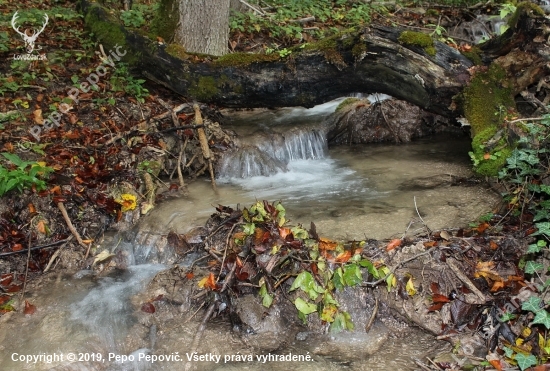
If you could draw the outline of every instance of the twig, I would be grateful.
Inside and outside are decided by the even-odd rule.
[[[0,254],[0,258],[6,256],[8,256],[26,252],[30,250],[31,251],[39,250],[42,249],[51,248],[63,243],[69,241],[73,238],[71,237],[67,238],[67,239],[54,242],[43,245],[33,247],[29,249],[29,248],[22,250],[14,251],[3,253]]]
[[[365,327],[365,332],[367,332],[368,333],[376,317],[378,311],[378,307],[379,303],[378,298],[375,297],[375,304],[372,315],[371,316],[368,322]]]
[[[191,354],[197,351],[200,340],[205,330],[207,322],[212,315],[215,308],[216,303],[215,302],[210,305],[210,306],[205,314],[201,323],[195,335],[190,352]],[[189,362],[185,365],[185,370],[187,371],[191,368],[192,364],[193,363]]]
[[[178,177],[180,185],[181,188],[185,187],[185,184],[181,168],[181,165],[183,153],[188,141],[188,138],[186,138],[185,143],[181,145],[180,146],[180,152],[178,157],[177,166]]]
[[[73,239],[73,236],[69,236],[65,241],[68,241],[64,244],[57,250],[56,251],[50,259],[46,267],[43,272],[46,273],[49,269],[53,263],[59,255],[62,250],[67,244],[69,241]]]
[[[240,2],[254,11],[261,15],[265,15],[265,14],[261,9],[257,9],[257,8],[251,5],[250,4],[243,0],[239,0]]]
[[[186,319],[183,323],[186,323],[192,319],[204,305],[205,303],[205,301],[203,301],[199,307],[190,317]]]
[[[506,121],[506,123],[510,124],[518,122],[527,121],[541,121],[549,118],[547,117],[537,117],[535,118],[525,118],[517,119],[510,121]]]
[[[32,228],[29,228],[27,246],[29,246],[30,247],[26,250],[28,251],[26,262],[25,276],[23,286],[23,288],[20,295],[20,310],[23,310],[24,301],[23,300],[26,289],[28,275],[30,256],[31,258],[31,249],[30,249],[32,238]],[[32,221],[31,219],[31,226],[34,219],[34,217]]]
[[[417,207],[416,198],[416,196],[413,197],[415,207],[417,214],[425,227],[426,227],[428,234],[428,236],[430,236],[432,231],[431,230],[427,225],[423,219],[422,218]]]
[[[203,127],[197,129],[200,144],[203,156],[208,162],[208,167],[210,174],[213,191],[217,191],[217,189],[213,170],[212,159],[207,137]],[[195,111],[195,121],[197,125],[202,125],[203,121],[201,113],[198,104],[194,104],[193,107]]]
[[[461,270],[456,263],[456,260],[453,258],[447,258],[446,263],[453,272],[482,302],[479,304],[484,304],[487,300],[485,296]]]
[[[227,250],[229,246],[229,241],[231,237],[231,235],[236,226],[240,224],[241,223],[235,223],[231,228],[227,236],[226,241],[224,252],[220,268],[220,272],[219,273],[216,282],[218,281],[221,275],[223,268],[224,263],[226,258],[227,252]],[[236,266],[236,263],[233,265]],[[220,290],[223,291],[223,290],[224,289]]]
[[[73,225],[64,206],[63,202],[58,202],[57,205],[63,216],[69,229],[80,245],[84,247],[89,249],[89,245],[86,245],[83,241],[78,232]],[[85,258],[86,259],[87,257],[87,253]]]

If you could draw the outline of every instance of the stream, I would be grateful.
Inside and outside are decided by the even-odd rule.
[[[255,347],[238,339],[226,321],[215,320],[208,324],[199,353],[221,356],[220,361],[210,360],[187,362],[187,354],[200,319],[187,321],[189,314],[169,312],[178,327],[178,331],[158,325],[135,307],[132,297],[142,291],[151,279],[174,260],[170,252],[159,248],[165,241],[167,232],[188,233],[193,227],[202,226],[217,205],[248,207],[257,200],[282,201],[291,223],[315,224],[320,235],[344,240],[382,239],[422,233],[427,229],[459,228],[490,210],[498,197],[480,185],[460,183],[454,180],[470,176],[469,142],[466,136],[446,135],[427,138],[398,146],[383,144],[329,148],[324,137],[323,118],[332,113],[341,99],[311,109],[287,108],[274,111],[232,113],[230,127],[241,135],[241,150],[228,158],[219,168],[218,193],[212,191],[209,180],[199,180],[189,185],[189,197],[162,202],[125,236],[109,235],[104,246],[123,251],[130,265],[128,270],[97,278],[85,270],[71,276],[60,273],[46,276],[28,299],[38,308],[32,317],[11,312],[1,317],[0,348],[0,370],[185,370],[189,368],[203,370],[286,370],[290,367],[296,370],[415,370],[413,358],[421,358],[446,347],[420,330],[405,326],[402,330],[390,329],[388,324],[377,321],[369,333],[353,332],[323,337],[303,336],[280,346],[274,354],[310,355],[307,361],[297,362],[274,361],[266,364],[255,358],[253,362],[223,361],[226,355],[248,355],[256,357]],[[157,355],[176,355],[182,360],[153,362],[146,356]],[[37,363],[21,361],[26,355],[43,355]],[[68,359],[70,353],[76,356],[76,360]],[[46,358],[55,354],[57,359]]]

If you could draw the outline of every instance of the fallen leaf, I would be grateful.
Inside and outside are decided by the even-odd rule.
[[[32,214],[36,213],[36,209],[34,205],[31,203],[28,204],[29,212]]]
[[[409,296],[414,296],[416,293],[417,292],[414,286],[413,280],[412,277],[410,277],[406,285],[406,290]]]
[[[209,276],[205,277],[199,281],[198,286],[201,288],[209,288],[213,290],[217,289],[216,288],[216,285],[215,278],[212,272],[211,274],[210,272]]]
[[[386,251],[390,251],[401,245],[402,242],[401,239],[392,239],[388,244],[386,248]]]
[[[151,303],[144,303],[141,307],[141,311],[145,312],[146,313],[155,313],[156,309],[154,305]]]
[[[42,125],[44,121],[43,117],[42,116],[42,110],[40,109],[35,109],[37,110],[33,111],[33,119],[36,124]]]
[[[447,231],[444,230],[440,232],[440,237],[445,240],[448,241],[450,240],[451,236]]]
[[[429,248],[430,248],[437,245],[437,242],[435,241],[427,241],[423,243],[424,247]]]
[[[447,296],[439,294],[433,294],[432,297],[432,302],[435,303],[446,303],[451,301]]]
[[[481,223],[476,229],[480,234],[484,232],[490,225],[489,224],[485,222],[486,223]]]
[[[188,273],[186,273],[186,277],[189,281],[190,280],[194,278],[194,273],[190,272]]]
[[[335,250],[338,244],[338,243],[325,238],[320,238],[319,241],[319,249],[322,250],[332,251]]]
[[[26,315],[31,315],[35,313],[36,309],[36,307],[28,302],[29,301],[25,300],[25,304],[24,313]]]
[[[489,244],[490,244],[490,248],[493,250],[494,250],[498,249],[498,245],[495,241],[491,240]]]
[[[347,250],[341,253],[336,256],[335,261],[337,263],[346,263],[351,257],[352,256],[351,251]]]
[[[504,286],[505,286],[503,281],[495,281],[493,285],[490,290],[491,292],[495,292],[499,290],[500,289],[504,288]]]
[[[45,224],[44,220],[40,220],[37,224],[37,230],[42,234],[46,234],[47,232],[46,224]]]
[[[110,258],[116,255],[111,253],[107,250],[108,249],[104,250],[99,254],[96,256],[93,262],[92,267],[96,265],[97,263],[105,261]]]
[[[437,303],[429,307],[428,308],[428,312],[433,311],[438,311],[446,304],[441,302],[439,303]]]

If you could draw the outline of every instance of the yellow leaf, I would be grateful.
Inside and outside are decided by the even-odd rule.
[[[406,285],[406,290],[409,295],[410,296],[414,296],[416,293],[417,292],[414,286],[414,284],[412,278],[413,277],[410,277]]]
[[[135,209],[137,205],[136,198],[137,197],[131,194],[122,194],[120,198],[114,201],[122,205],[121,211],[124,212]]]

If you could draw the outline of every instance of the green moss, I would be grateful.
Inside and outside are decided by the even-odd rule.
[[[266,62],[270,62],[275,61],[280,59],[279,53],[265,54],[237,53],[231,53],[220,57],[213,61],[213,65],[221,67],[244,66],[249,65],[253,63]]]
[[[365,42],[360,41],[356,43],[355,44],[352,48],[352,55],[353,55],[355,59],[362,59],[367,51],[367,47]]]
[[[347,98],[340,103],[337,107],[335,111],[336,112],[338,112],[342,110],[347,106],[359,101],[359,99],[357,98],[349,97],[351,98]]]
[[[187,59],[189,55],[186,52],[184,47],[180,45],[176,44],[169,44],[166,50],[167,53],[180,59]]]
[[[515,13],[509,18],[508,23],[509,28],[515,28],[520,17],[523,12],[536,16],[545,16],[544,12],[541,7],[529,1],[525,1],[520,3],[517,5]]]
[[[198,100],[208,101],[219,92],[218,84],[215,78],[211,76],[202,76],[198,78],[195,84],[191,85],[188,90],[191,95]]]
[[[463,92],[463,106],[464,114],[471,126],[473,156],[480,162],[474,169],[478,174],[495,176],[506,160],[505,154],[511,153],[511,147],[504,138],[491,148],[486,148],[484,144],[496,134],[503,126],[504,114],[509,107],[515,107],[512,92],[504,70],[501,66],[493,63],[487,71],[477,73]],[[483,158],[486,153],[497,158],[487,159]]]
[[[151,31],[154,36],[159,36],[163,38],[167,41],[172,40],[179,21],[179,15],[178,2],[174,0],[161,0],[158,4],[157,11],[151,25]]]
[[[136,63],[138,59],[138,55],[128,49],[126,42],[126,34],[123,26],[109,16],[108,11],[100,6],[93,4],[84,18],[86,26],[94,35],[95,39],[99,40],[103,45],[106,53],[109,54],[112,49],[116,46],[120,52],[126,51],[126,55],[122,57],[122,60],[132,65]]]
[[[406,45],[418,46],[424,49],[427,54],[431,56],[435,56],[436,52],[433,40],[431,36],[427,34],[420,32],[409,31],[405,31],[400,34],[398,40],[399,42]]]
[[[477,46],[473,46],[470,51],[466,52],[462,52],[463,55],[471,61],[477,66],[482,65],[481,52],[481,51]]]

